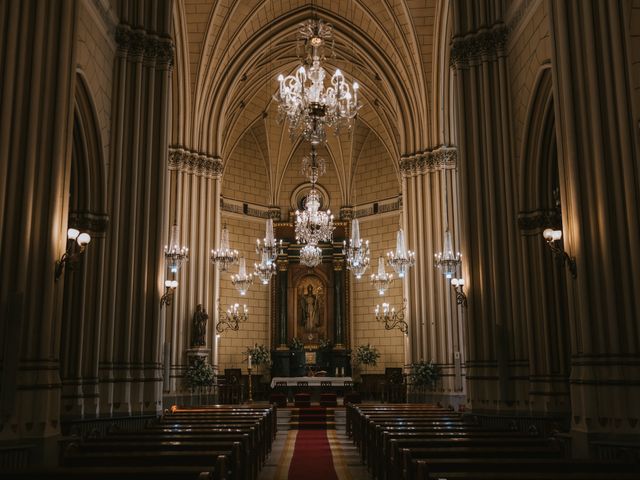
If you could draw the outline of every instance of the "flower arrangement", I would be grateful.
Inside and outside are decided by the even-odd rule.
[[[254,347],[248,347],[246,351],[247,356],[251,355],[252,364],[257,366],[270,364],[270,355],[269,351],[264,344],[259,345],[256,343]]]
[[[413,363],[412,366],[411,380],[414,385],[427,385],[433,387],[440,377],[439,367],[435,363],[422,361],[421,362]]]
[[[325,339],[321,339],[318,346],[317,350],[320,351],[324,352],[328,352],[332,351],[333,347],[333,343],[329,340]]]
[[[292,350],[303,350],[304,346],[304,343],[299,339],[297,337],[293,337],[289,343],[288,345],[291,351]]]
[[[185,373],[185,378],[186,382],[189,387],[200,387],[212,385],[214,380],[214,371],[212,366],[202,357],[197,357],[187,369]]]
[[[356,347],[355,354],[355,360],[356,364],[361,364],[367,366],[371,365],[376,367],[377,363],[377,359],[381,356],[377,348],[373,347],[369,344],[366,345],[360,345]]]

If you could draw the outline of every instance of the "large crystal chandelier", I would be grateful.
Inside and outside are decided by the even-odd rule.
[[[336,132],[345,127],[350,128],[353,120],[359,108],[358,99],[358,83],[349,84],[340,70],[336,69],[330,80],[330,85],[325,88],[324,82],[328,72],[320,64],[325,59],[324,48],[327,42],[332,39],[332,26],[317,19],[312,19],[301,25],[298,32],[299,38],[304,41],[306,56],[305,65],[299,67],[295,74],[287,76],[279,75],[279,92],[273,97],[278,103],[280,117],[288,119],[290,135],[295,138],[300,132],[304,139],[316,145],[326,141],[325,127],[333,128]]]
[[[311,244],[307,244],[301,249],[300,254],[300,263],[312,268],[318,265],[322,262],[322,249],[315,245]]]
[[[239,251],[230,249],[229,244],[229,233],[226,224],[223,227],[221,234],[220,248],[211,251],[210,259],[212,263],[214,263],[218,265],[220,271],[225,272],[228,270],[229,266],[238,263],[239,255]]]
[[[443,251],[434,254],[435,260],[434,266],[440,269],[446,278],[450,279],[456,271],[458,266],[461,262],[461,254],[458,252],[453,253],[451,235],[450,230],[446,229],[444,236],[444,246]]]
[[[179,245],[179,228],[177,224],[174,224],[171,228],[170,243],[164,247],[165,257],[169,270],[173,273],[177,273],[179,270],[182,264],[188,261],[188,247]]]
[[[380,296],[384,295],[385,291],[389,288],[393,281],[393,274],[385,272],[384,259],[381,257],[379,257],[378,266],[378,272],[371,275],[371,280],[372,284],[378,291]]]
[[[399,229],[397,236],[397,241],[396,250],[387,252],[387,262],[396,272],[400,278],[404,278],[409,268],[415,265],[415,253],[406,249],[403,229]]]
[[[370,265],[370,257],[369,240],[364,241],[360,238],[359,225],[359,221],[355,217],[352,221],[351,238],[347,247],[346,239],[343,243],[343,253],[346,257],[346,264],[348,269],[352,271],[357,279],[360,279]]]
[[[246,270],[246,262],[244,257],[241,257],[239,263],[239,269],[238,274],[231,275],[231,282],[236,288],[239,291],[240,295],[244,296],[249,288],[253,283],[253,274],[249,273],[249,275]]]

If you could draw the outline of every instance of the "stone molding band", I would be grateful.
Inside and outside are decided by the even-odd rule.
[[[175,47],[173,40],[167,37],[161,37],[156,34],[148,32],[142,29],[134,29],[130,26],[126,24],[121,24],[116,27],[115,36],[118,56],[131,58],[138,61],[144,59],[145,63],[150,64],[155,63],[164,68],[170,68],[174,65]]]
[[[545,228],[561,228],[562,222],[560,209],[540,209],[535,211],[525,212],[520,212],[518,215],[518,226],[524,233],[538,233],[538,230]]]
[[[219,157],[215,157],[193,151],[180,147],[169,147],[168,170],[180,171],[208,178],[221,178],[223,170],[223,162]]]
[[[455,168],[457,163],[457,149],[454,147],[446,147],[442,146],[430,151],[402,157],[400,161],[400,168],[401,174],[405,177],[432,172],[440,169]]]
[[[509,29],[505,24],[500,22],[487,29],[483,29],[479,31],[470,33],[462,37],[457,37],[452,40],[450,55],[450,66],[457,68],[467,66],[471,62],[483,59],[491,59],[504,55],[504,48],[507,42]]]
[[[93,236],[103,236],[106,234],[109,222],[109,214],[84,211],[69,212],[69,216],[68,227],[75,228],[84,231],[88,231]]]

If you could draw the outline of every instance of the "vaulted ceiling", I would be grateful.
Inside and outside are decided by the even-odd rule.
[[[277,109],[272,98],[278,88],[277,75],[292,73],[300,64],[296,38],[298,26],[314,14],[334,26],[335,56],[327,59],[326,65],[330,71],[340,67],[350,81],[356,80],[362,85],[360,96],[363,105],[352,133],[338,137],[330,135],[327,147],[342,186],[344,198],[349,198],[358,154],[367,138],[378,138],[396,168],[401,155],[422,151],[440,142],[434,135],[431,94],[434,81],[432,62],[438,43],[436,18],[446,13],[448,2],[433,0],[320,0],[313,4],[297,0],[180,0],[175,2],[173,23],[177,54],[173,80],[172,143],[228,160],[247,134],[257,143],[266,164],[274,199],[278,194],[279,184],[299,143],[289,138],[287,126],[277,122]]]

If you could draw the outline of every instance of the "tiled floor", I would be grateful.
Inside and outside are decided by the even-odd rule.
[[[345,433],[345,412],[343,408],[337,408],[335,412],[336,430],[327,430],[327,435],[332,449],[334,464],[337,473],[340,480],[368,480],[372,478],[365,466],[361,463],[359,454],[356,448]],[[293,452],[297,430],[289,430],[288,424],[290,412],[281,408],[278,412],[278,432],[271,452],[259,476],[259,480],[283,480],[287,479],[288,468]]]

